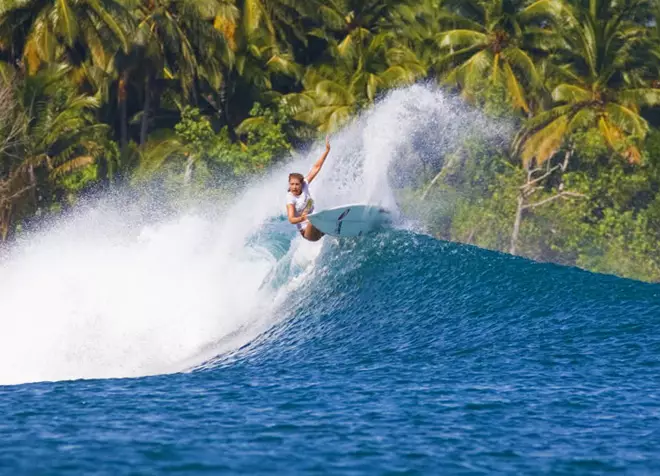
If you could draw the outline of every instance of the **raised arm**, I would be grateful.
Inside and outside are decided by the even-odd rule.
[[[321,156],[316,162],[312,168],[309,172],[306,178],[307,183],[311,183],[317,175],[321,169],[330,151],[330,145],[328,136],[326,136],[326,148],[324,152]]]

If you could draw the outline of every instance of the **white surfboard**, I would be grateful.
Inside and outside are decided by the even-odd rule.
[[[319,211],[315,213],[308,215],[308,220],[318,229],[325,234],[340,237],[345,237],[360,236],[378,229],[391,222],[391,216],[390,212],[383,208],[378,206],[359,204],[353,205],[347,205]]]

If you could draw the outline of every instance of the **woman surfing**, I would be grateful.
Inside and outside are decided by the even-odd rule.
[[[326,148],[324,152],[311,169],[306,177],[299,173],[291,173],[289,176],[289,187],[287,195],[287,214],[289,222],[296,225],[302,236],[306,239],[314,242],[319,240],[325,235],[307,221],[307,215],[313,213],[314,209],[314,202],[309,189],[309,185],[317,175],[321,169],[330,151],[329,137],[326,137]]]

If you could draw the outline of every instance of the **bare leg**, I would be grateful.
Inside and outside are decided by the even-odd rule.
[[[323,233],[317,229],[310,223],[306,227],[303,232],[303,237],[309,241],[315,242],[321,239],[324,235],[324,233]]]

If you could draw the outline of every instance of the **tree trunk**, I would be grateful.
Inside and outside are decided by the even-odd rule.
[[[34,168],[31,164],[28,168],[28,172],[30,187],[31,198],[34,205],[38,208],[38,197],[36,187],[36,178]]]
[[[511,239],[509,253],[516,256],[521,223],[524,211],[527,209],[533,209],[561,198],[574,197],[585,197],[580,193],[564,190],[563,180],[559,185],[558,192],[554,195],[536,202],[530,204],[529,199],[535,191],[541,189],[541,182],[551,176],[554,172],[558,171],[562,174],[566,171],[569,161],[572,155],[572,149],[568,149],[565,154],[563,163],[551,167],[549,161],[546,170],[540,169],[531,169],[527,168],[527,178],[525,183],[520,187],[517,202],[517,207]],[[534,173],[540,173],[543,174],[535,178]]]
[[[120,77],[118,88],[118,95],[120,122],[120,142],[122,158],[125,158],[127,154],[128,140],[127,107],[127,90],[128,74],[127,72],[123,72]]]
[[[509,254],[516,255],[517,249],[517,244],[519,235],[522,216],[524,209],[524,195],[522,191],[521,191],[518,197],[517,202],[517,207],[511,239]]]
[[[151,77],[148,73],[145,79],[145,97],[143,113],[141,125],[140,140],[140,147],[144,146],[147,140],[149,117],[150,106],[151,100]]]
[[[184,175],[184,187],[189,188],[191,183],[193,171],[194,161],[194,157],[191,153],[187,158],[185,170]]]
[[[444,166],[435,176],[424,191],[421,197],[421,201],[425,200],[428,195],[428,194],[441,177],[444,171]]]
[[[11,221],[12,208],[13,208],[11,204],[5,204],[0,211],[0,241],[7,241],[9,233]]]
[[[446,158],[444,164],[442,164],[442,167],[439,172],[435,175],[422,194],[422,200],[426,200],[426,198],[431,190],[439,180],[444,178],[451,173],[451,170],[457,160],[455,155],[450,155],[449,158]],[[461,154],[460,150],[458,153]]]
[[[238,137],[231,121],[229,102],[234,92],[234,86],[231,80],[231,74],[230,72],[227,78],[226,77],[225,84],[223,90],[222,107],[222,111],[227,128],[228,133],[231,141],[236,143]]]
[[[422,194],[421,200],[425,200],[431,190],[436,184],[440,179],[443,179],[449,175],[452,171],[457,161],[463,161],[462,153],[462,149],[459,149],[455,154],[451,154],[446,158],[440,171],[436,174]]]

